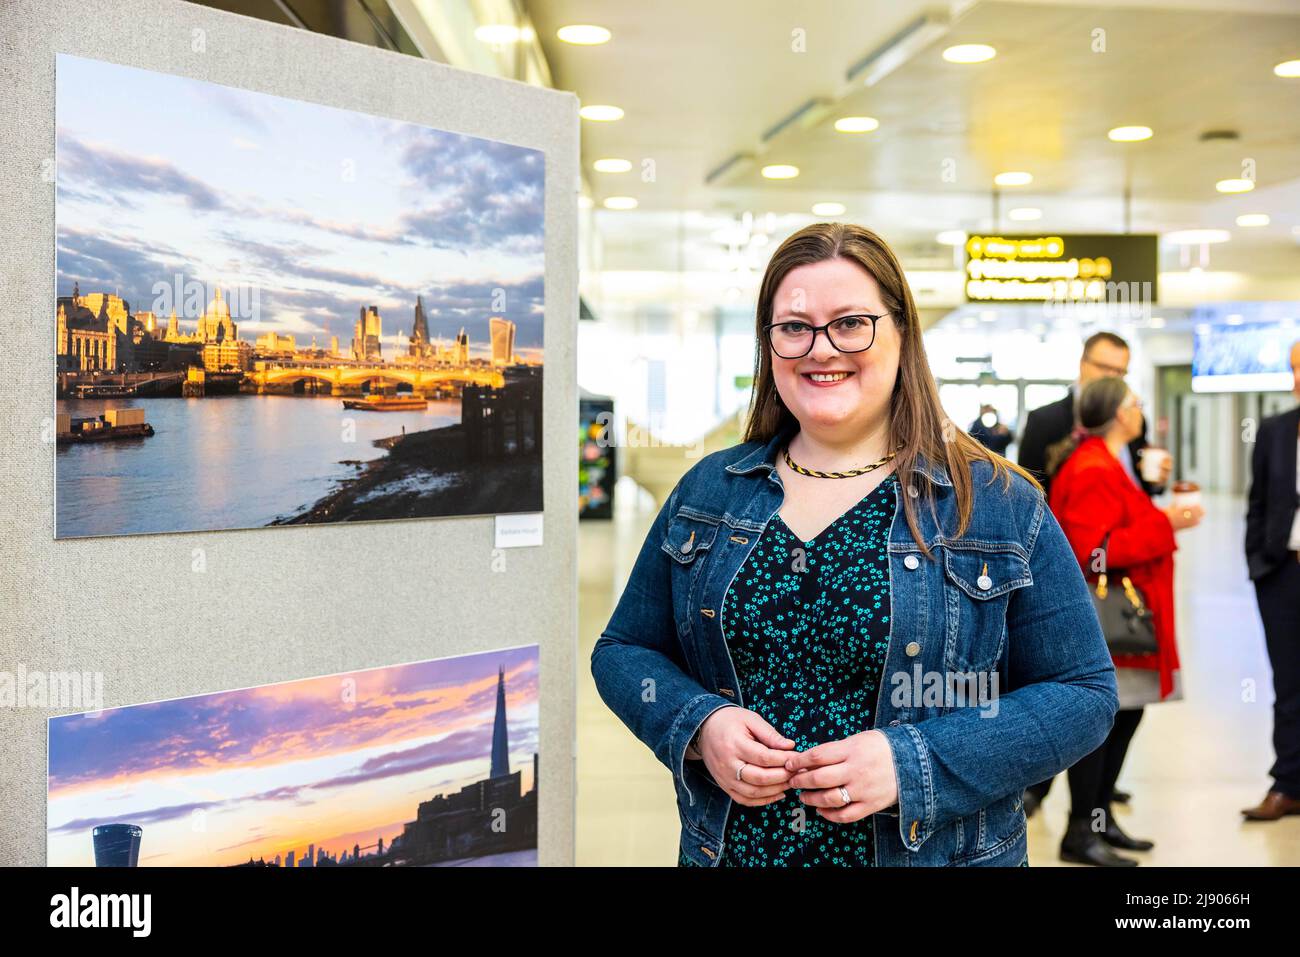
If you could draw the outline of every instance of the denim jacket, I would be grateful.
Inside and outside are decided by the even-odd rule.
[[[888,539],[892,627],[873,726],[889,740],[898,784],[898,803],[874,815],[876,866],[1020,865],[1027,857],[1022,790],[1068,767],[1104,742],[1118,706],[1115,672],[1078,563],[1040,493],[1017,475],[1008,490],[986,462],[972,463],[974,506],[970,526],[959,540],[944,533],[957,527],[953,489],[946,471],[921,460],[912,482],[933,484],[933,512],[915,486],[904,491],[918,501],[917,516],[930,558],[914,543],[899,499]],[[705,719],[721,706],[745,705],[721,625],[722,600],[784,498],[774,462],[789,433],[708,455],[682,478],[656,517],[611,620],[591,653],[592,676],[605,703],[673,774],[681,827],[680,854],[690,863],[712,867],[720,858],[731,800],[714,782],[703,762],[684,759],[688,744]]]

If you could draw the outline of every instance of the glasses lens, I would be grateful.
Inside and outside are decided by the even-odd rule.
[[[867,350],[874,342],[874,321],[868,318],[857,316],[847,316],[836,320],[830,324],[828,331],[836,348],[844,352],[853,352]]]
[[[809,351],[815,334],[812,326],[801,322],[787,322],[773,325],[769,331],[769,337],[774,351],[783,358],[800,358]]]

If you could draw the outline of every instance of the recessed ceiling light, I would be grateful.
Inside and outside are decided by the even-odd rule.
[[[1286,78],[1300,78],[1300,59],[1280,62],[1272,69],[1276,76]]]
[[[1255,185],[1254,181],[1249,179],[1225,179],[1216,182],[1216,190],[1222,193],[1238,193],[1247,192],[1253,189]]]
[[[1016,221],[1035,221],[1041,219],[1042,215],[1042,210],[1034,207],[1021,207],[1009,210],[1008,215],[1009,219]]]
[[[1161,236],[1165,241],[1177,245],[1200,245],[1227,242],[1232,238],[1229,230],[1219,229],[1185,229],[1165,233]]]
[[[617,210],[628,210],[637,208],[638,202],[636,198],[628,196],[612,196],[605,199],[603,203],[606,209]]]
[[[947,62],[966,64],[984,62],[989,60],[996,56],[996,49],[990,45],[982,44],[960,44],[946,48],[943,52],[943,57]]]
[[[844,116],[835,120],[834,127],[837,131],[845,133],[863,133],[876,130],[879,126],[879,121],[873,117],[865,116]]]
[[[609,41],[612,33],[607,29],[598,25],[586,24],[575,24],[561,27],[557,30],[557,37],[565,42],[577,45],[598,45]]]
[[[619,158],[604,158],[594,161],[593,168],[595,171],[607,173],[624,173],[629,171],[632,167],[631,161]]]
[[[1261,227],[1269,225],[1271,220],[1268,214],[1262,213],[1240,214],[1236,219],[1236,225],[1243,227]]]
[[[763,177],[771,179],[788,179],[797,177],[799,174],[799,170],[797,166],[785,164],[773,164],[762,167],[761,173]]]
[[[1108,137],[1111,141],[1120,142],[1136,142],[1151,138],[1153,134],[1152,128],[1145,126],[1122,126],[1111,129],[1108,133]]]
[[[582,107],[579,111],[580,118],[593,121],[615,121],[623,118],[624,112],[621,108],[610,105],[591,105]]]
[[[517,42],[523,37],[523,33],[519,27],[507,24],[485,24],[476,28],[474,32],[475,38],[481,42],[493,45],[511,44]]]
[[[953,246],[961,246],[966,242],[967,236],[965,230],[945,230],[938,233],[935,238],[939,244]]]
[[[822,216],[836,217],[843,215],[846,211],[846,205],[836,202],[820,202],[814,204],[811,210],[815,215]]]
[[[1023,171],[1007,171],[996,174],[994,178],[995,184],[1001,186],[1019,186],[1026,185],[1032,182],[1033,178],[1031,173]]]

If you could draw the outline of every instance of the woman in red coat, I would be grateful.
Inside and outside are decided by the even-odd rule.
[[[1136,866],[1137,860],[1116,854],[1112,848],[1149,850],[1153,843],[1131,837],[1120,829],[1111,812],[1110,797],[1144,705],[1180,695],[1174,616],[1174,570],[1175,532],[1198,524],[1204,513],[1201,506],[1157,508],[1122,462],[1129,442],[1143,433],[1141,401],[1120,378],[1104,378],[1091,383],[1079,394],[1075,433],[1049,451],[1050,505],[1090,582],[1104,569],[1115,582],[1124,573],[1144,597],[1153,619],[1158,649],[1155,654],[1114,656],[1121,703],[1110,735],[1100,747],[1068,770],[1071,796],[1070,820],[1060,851],[1062,860],[1104,866]],[[1099,832],[1092,827],[1093,816],[1102,813],[1106,830]],[[1109,533],[1104,557],[1101,546]]]

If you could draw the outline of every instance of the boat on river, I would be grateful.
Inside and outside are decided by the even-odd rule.
[[[343,405],[345,409],[372,411],[417,411],[426,409],[428,404],[427,399],[420,395],[384,395],[358,399],[343,399]]]
[[[97,417],[73,417],[68,413],[58,413],[56,427],[56,445],[152,437],[155,433],[153,427],[144,420],[144,408],[120,408],[107,410],[104,414]]]

